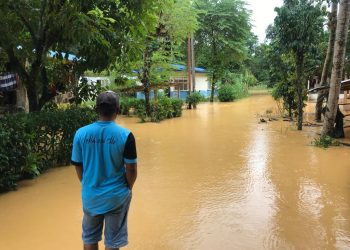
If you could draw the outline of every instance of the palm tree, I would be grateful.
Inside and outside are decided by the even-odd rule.
[[[342,79],[346,46],[348,31],[350,15],[350,0],[341,0],[339,10],[337,21],[336,35],[334,47],[333,63],[329,93],[329,97],[322,130],[322,136],[327,135],[332,135],[334,128],[334,124],[337,111],[340,91],[340,83]]]

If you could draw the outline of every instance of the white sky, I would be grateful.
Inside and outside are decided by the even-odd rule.
[[[281,6],[283,1],[281,0],[246,0],[248,9],[252,10],[252,20],[253,30],[252,28],[253,33],[257,35],[259,39],[260,42],[263,42],[266,36],[265,31],[269,24],[272,24],[277,13],[273,11],[275,7],[279,7]]]

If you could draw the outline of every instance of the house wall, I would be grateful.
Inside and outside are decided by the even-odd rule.
[[[211,89],[207,74],[203,73],[196,73],[195,78],[196,83],[195,88],[196,92],[199,92],[202,96],[206,98],[210,96],[211,92]],[[174,98],[178,98],[178,97],[184,100],[187,98],[188,94],[188,90],[183,90],[177,91],[173,85],[171,88],[170,86],[170,97]],[[187,77],[187,72],[181,71],[179,71],[174,73],[173,77]],[[137,98],[141,99],[145,98],[143,93],[141,92],[137,92],[136,94]],[[153,91],[150,94],[150,98],[154,98],[152,97],[154,96]],[[191,87],[193,91],[193,86],[191,86]]]
[[[210,84],[208,79],[207,74],[203,73],[196,73],[195,75],[195,79],[196,83],[195,84],[195,88],[196,92],[198,92],[205,98],[210,96],[211,91]],[[175,87],[171,87],[170,92],[171,97],[177,98],[178,96],[182,99],[186,99],[188,95],[188,91],[187,90],[179,91],[175,90]],[[174,75],[174,77],[179,77],[188,75],[184,72],[176,72]],[[193,86],[191,86],[191,87],[193,91]]]
[[[196,73],[195,80],[195,87],[196,91],[205,91],[210,90],[209,82],[208,78],[206,74],[200,73],[201,74]]]
[[[109,78],[107,77],[83,77],[86,78],[89,84],[93,85],[97,83],[99,81],[101,82],[101,86],[104,87],[105,87],[111,84],[111,82]]]

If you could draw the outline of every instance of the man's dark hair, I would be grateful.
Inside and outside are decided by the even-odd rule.
[[[101,93],[97,96],[96,103],[96,109],[99,115],[105,117],[111,117],[116,113],[119,111],[119,97],[115,92],[111,91],[106,91]]]
[[[96,105],[96,110],[99,115],[105,117],[112,117],[116,112],[117,114],[118,109],[116,105],[109,104],[105,103],[102,103],[97,106]]]

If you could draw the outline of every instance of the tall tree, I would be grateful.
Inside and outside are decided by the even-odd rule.
[[[345,55],[348,33],[350,14],[350,0],[341,0],[340,3],[338,16],[337,21],[336,35],[335,39],[334,50],[333,63],[328,101],[321,135],[333,135],[334,127],[335,120],[338,108],[338,104],[340,91],[340,84],[342,79],[344,64]]]
[[[156,18],[156,25],[149,29],[145,40],[144,41],[143,57],[137,64],[141,69],[139,72],[138,76],[142,84],[145,97],[146,112],[149,117],[151,115],[150,102],[150,95],[152,84],[157,83],[161,83],[169,80],[169,75],[166,70],[170,68],[170,64],[176,60],[177,53],[181,52],[181,44],[185,43],[187,37],[197,29],[197,17],[196,12],[193,8],[190,0],[167,0],[165,1],[160,1],[157,11]]]
[[[243,62],[247,54],[247,39],[249,38],[251,26],[250,23],[250,13],[246,8],[244,2],[239,0],[201,0],[196,2],[196,6],[199,11],[199,28],[196,34],[196,41],[195,46],[198,64],[206,67],[210,74],[211,86],[211,92],[210,101],[213,102],[215,89],[218,83],[223,77],[232,62]]]
[[[337,1],[333,0],[331,4],[331,10],[329,14],[328,15],[328,24],[329,36],[327,52],[323,67],[320,83],[321,86],[325,85],[328,78],[331,70],[331,66],[334,50],[335,35],[337,23],[337,17],[338,5]],[[322,91],[318,93],[315,109],[316,107],[315,114],[315,120],[319,122],[321,119],[322,106],[324,99],[327,95],[329,91]]]
[[[304,71],[305,62],[309,52],[316,46],[323,31],[324,14],[322,10],[321,3],[314,3],[314,1],[304,0],[290,0],[288,1],[283,1],[286,3],[281,7],[275,9],[277,15],[274,21],[274,38],[281,48],[287,53],[291,52],[294,57],[296,67],[295,72],[295,78],[294,82],[297,99],[298,109],[297,108],[298,119],[297,124],[298,130],[302,130],[303,115],[305,79],[305,69]]]
[[[127,49],[132,37],[137,33],[142,33],[144,17],[148,17],[148,6],[153,0],[144,1],[138,0],[127,1],[123,0],[118,1],[114,0],[91,0],[85,1],[75,0],[71,1],[65,0],[55,0],[51,1],[45,0],[0,0],[0,13],[2,17],[0,23],[0,47],[6,52],[10,66],[19,73],[28,91],[30,111],[37,111],[47,100],[47,93],[48,87],[46,67],[50,50],[61,52],[70,52],[76,54],[80,59],[78,64],[81,70],[87,69],[98,70],[106,68],[122,51]],[[57,56],[63,55],[58,52]]]

